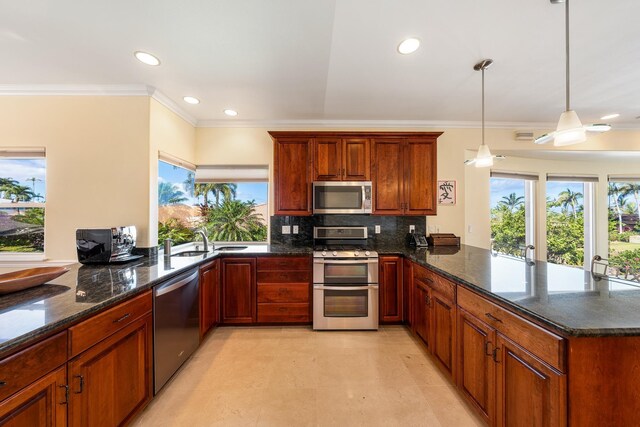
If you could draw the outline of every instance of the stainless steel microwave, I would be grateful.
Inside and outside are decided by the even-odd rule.
[[[313,214],[368,214],[372,213],[372,182],[345,182],[338,181],[334,182],[313,182]]]

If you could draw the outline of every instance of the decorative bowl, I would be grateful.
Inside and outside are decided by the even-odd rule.
[[[69,269],[65,267],[41,267],[37,268],[33,268],[16,271],[4,274],[0,274],[0,295],[11,293],[41,285],[56,278],[69,271]]]

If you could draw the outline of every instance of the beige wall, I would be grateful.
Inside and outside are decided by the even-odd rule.
[[[149,127],[149,101],[148,97],[61,96],[27,97],[27,96],[0,97],[0,147],[45,147],[47,167],[45,230],[46,235],[45,254],[47,258],[57,260],[75,260],[75,229],[86,227],[102,227],[133,224],[138,227],[141,240],[148,241],[148,204],[144,202],[149,199],[148,179]]]

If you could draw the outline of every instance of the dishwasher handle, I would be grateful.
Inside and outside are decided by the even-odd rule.
[[[155,289],[155,297],[160,296],[168,293],[185,286],[198,277],[199,272],[195,271],[193,274],[175,282],[165,284]]]

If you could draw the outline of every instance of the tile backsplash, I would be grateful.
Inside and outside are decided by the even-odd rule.
[[[409,232],[409,226],[414,224],[417,233],[426,234],[426,216],[384,216],[362,215],[315,215],[310,217],[287,216],[271,216],[271,244],[286,244],[296,246],[311,246],[313,242],[313,227],[322,226],[366,226],[368,230],[369,241],[371,245],[397,244],[405,242],[406,236]],[[282,234],[282,226],[290,226],[292,230],[296,224],[299,228],[299,234]],[[375,225],[380,225],[381,230],[380,234],[375,234]]]

